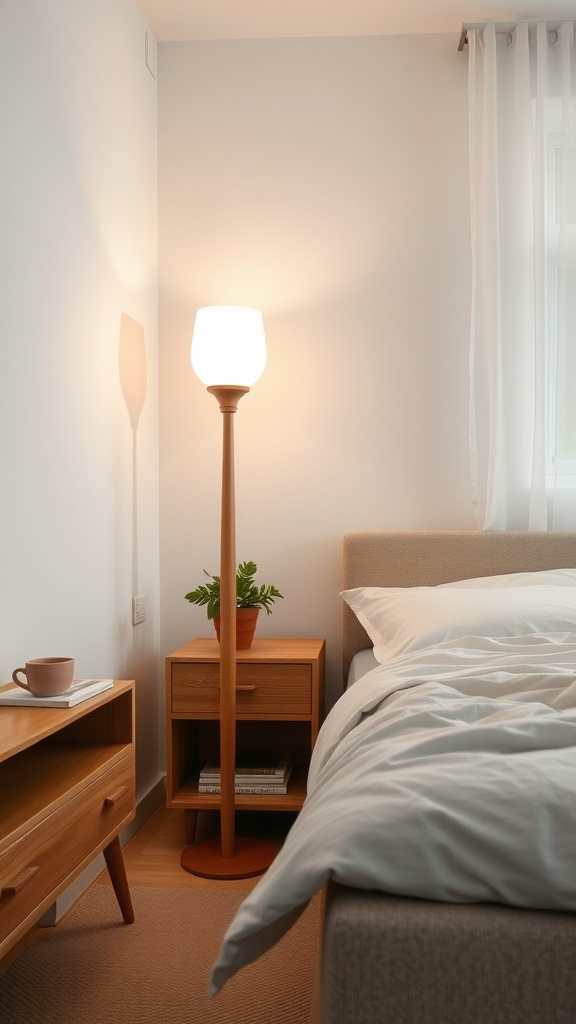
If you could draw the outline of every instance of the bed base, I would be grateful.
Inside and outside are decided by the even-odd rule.
[[[438,903],[357,890],[330,883],[326,893],[322,982],[323,1024],[573,1024],[576,1017],[576,927],[573,914],[515,909],[494,905],[469,905]]]

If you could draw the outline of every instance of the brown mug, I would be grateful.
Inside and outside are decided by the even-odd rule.
[[[74,660],[70,658],[41,658],[27,661],[25,667],[16,668],[12,674],[13,681],[18,685],[27,690],[35,696],[42,697],[54,696],[66,692],[72,684],[74,673]],[[18,678],[18,674],[23,674],[26,678],[26,682]]]

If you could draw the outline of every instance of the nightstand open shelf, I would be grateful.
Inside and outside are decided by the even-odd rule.
[[[238,810],[299,811],[305,799],[309,760],[319,730],[323,700],[325,644],[322,639],[256,639],[249,650],[237,652],[237,708],[236,745],[237,753],[263,750],[289,753],[294,766],[286,794],[236,794],[235,805]],[[203,764],[219,751],[219,646],[217,640],[200,638],[174,652],[166,658],[167,723],[167,807],[183,809],[186,813],[186,842],[194,842],[197,815],[200,810],[217,810],[221,804],[219,794],[198,793],[198,773]]]
[[[277,796],[266,794],[235,794],[235,800],[236,810],[272,810],[299,811],[305,798],[307,771],[301,767],[296,767],[293,772],[288,784],[288,792]],[[198,770],[186,780],[175,795],[170,806],[174,808],[190,809],[192,802],[197,806],[197,810],[214,810],[220,807],[219,794],[198,793]]]

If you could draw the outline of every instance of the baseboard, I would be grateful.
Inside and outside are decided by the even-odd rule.
[[[48,909],[37,924],[42,927],[50,927],[56,925],[63,915],[83,894],[106,867],[103,855],[99,854],[95,859],[56,900]],[[120,832],[120,841],[122,848],[126,845],[165,801],[165,777],[163,774],[150,789],[143,795],[138,797],[135,818]]]
[[[149,819],[165,802],[166,790],[166,778],[164,773],[149,790],[144,795],[139,797],[137,801],[136,814],[134,820],[120,833],[120,841],[123,848],[143,826]]]

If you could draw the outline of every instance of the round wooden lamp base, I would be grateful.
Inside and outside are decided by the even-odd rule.
[[[276,856],[277,850],[274,846],[259,840],[236,837],[234,855],[226,858],[222,856],[220,839],[202,841],[186,847],[181,854],[181,866],[187,871],[200,877],[220,879],[237,879],[253,877],[265,872]]]

